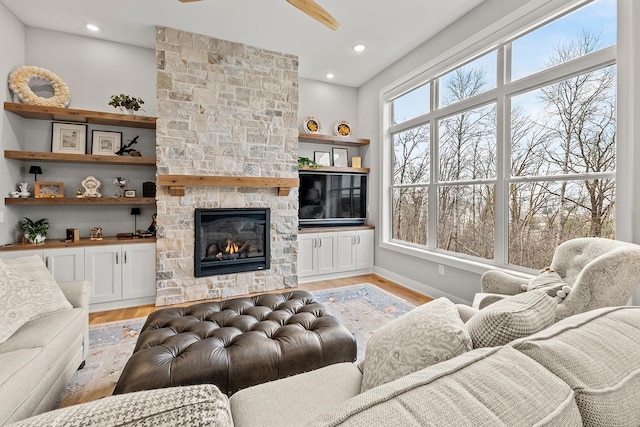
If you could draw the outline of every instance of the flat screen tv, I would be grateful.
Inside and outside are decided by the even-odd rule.
[[[367,214],[367,176],[360,174],[301,171],[299,175],[299,227],[335,226],[340,225],[359,225],[364,224]]]

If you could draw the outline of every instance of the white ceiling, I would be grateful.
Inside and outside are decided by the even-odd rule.
[[[340,27],[334,32],[301,12],[283,0],[206,0],[194,3],[182,3],[174,0],[0,0],[25,25],[110,40],[150,48],[154,48],[156,24],[276,51],[298,55],[300,59],[299,73],[302,78],[328,81],[347,86],[358,87],[473,8],[485,0],[316,0],[340,22]],[[102,29],[99,33],[92,33],[85,28],[86,23],[94,23]],[[364,43],[368,49],[358,54],[352,50],[354,44]],[[336,75],[332,81],[326,78],[327,72]]]

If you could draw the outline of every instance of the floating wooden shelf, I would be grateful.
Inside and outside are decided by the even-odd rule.
[[[157,180],[157,186],[169,186],[169,193],[173,196],[184,196],[186,186],[205,186],[228,187],[252,187],[257,188],[261,187],[278,188],[278,196],[288,196],[291,188],[299,186],[299,178],[257,177],[229,176],[211,176],[171,175],[158,175]]]
[[[155,204],[155,198],[151,197],[137,197],[133,198],[121,197],[82,198],[72,198],[68,197],[60,198],[36,198],[31,197],[27,198],[5,198],[5,205],[130,205],[151,204]]]
[[[88,154],[72,154],[28,151],[24,151],[4,150],[4,157],[10,159],[48,161],[55,162],[90,163],[115,165],[116,164],[124,164],[134,166],[156,166],[156,158],[143,157],[123,156],[90,155]]]
[[[366,139],[349,137],[341,137],[330,135],[320,134],[304,133],[300,133],[298,137],[299,141],[333,145],[352,146],[362,146],[370,144],[370,140]]]
[[[367,174],[370,172],[370,168],[363,168],[341,167],[335,167],[323,166],[318,168],[308,167],[303,167],[298,170],[302,171],[333,172],[346,173],[363,174]]]
[[[113,126],[118,126],[134,128],[156,129],[156,118],[147,116],[129,115],[76,109],[55,107],[49,107],[18,103],[4,102],[4,109],[24,118],[30,119],[64,121]]]
[[[62,248],[92,246],[99,246],[119,244],[155,243],[157,238],[153,237],[145,238],[137,237],[133,237],[121,239],[114,236],[108,236],[110,237],[105,237],[101,240],[91,240],[88,238],[81,238],[79,241],[75,242],[50,238],[41,244],[36,245],[29,243],[18,243],[7,245],[0,247],[0,252],[22,250],[36,250]]]

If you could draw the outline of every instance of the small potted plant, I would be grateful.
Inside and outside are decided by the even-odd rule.
[[[141,105],[145,103],[142,98],[138,98],[123,94],[118,95],[112,95],[109,102],[109,105],[119,109],[124,112],[125,111],[131,113],[142,109]]]
[[[49,225],[46,218],[41,219],[35,222],[28,218],[25,217],[19,220],[19,224],[20,228],[24,231],[24,236],[26,240],[36,245],[44,242],[46,238],[47,232]]]

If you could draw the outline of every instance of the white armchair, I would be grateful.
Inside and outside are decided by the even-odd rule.
[[[557,320],[585,311],[608,306],[619,306],[627,304],[640,280],[640,245],[603,238],[577,238],[560,244],[556,249],[550,266],[572,289],[566,298],[558,304],[556,319]],[[481,288],[484,295],[474,301],[474,306],[482,308],[499,299],[522,292],[522,285],[529,283],[526,279],[495,270],[485,272],[481,280]]]

